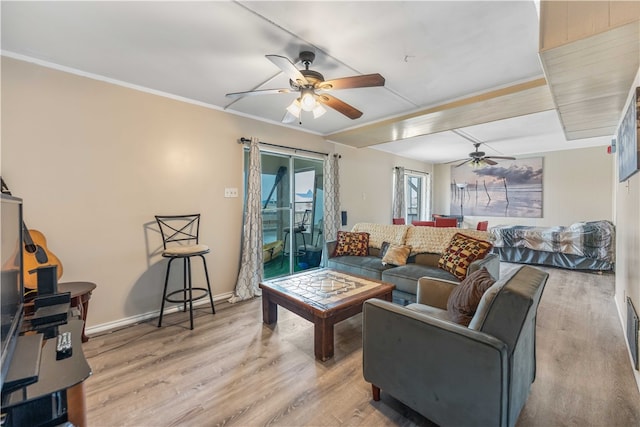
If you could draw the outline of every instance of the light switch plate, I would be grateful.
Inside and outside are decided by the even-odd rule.
[[[238,197],[238,189],[236,188],[225,188],[224,197],[227,198],[233,198]]]

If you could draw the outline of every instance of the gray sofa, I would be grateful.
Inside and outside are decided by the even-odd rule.
[[[337,270],[383,281],[396,285],[393,295],[393,302],[402,305],[416,302],[416,296],[418,279],[425,276],[456,282],[461,281],[450,273],[438,267],[438,260],[454,234],[459,232],[472,237],[490,241],[490,233],[474,230],[453,228],[419,227],[408,225],[399,225],[360,223],[354,226],[352,231],[370,233],[369,250],[369,256],[334,256],[336,241],[329,241],[325,243],[325,266]],[[412,246],[412,253],[405,266],[399,266],[383,265],[379,253],[381,244],[385,241],[397,244],[406,244]],[[496,254],[488,254],[485,258],[472,262],[467,272],[469,274],[485,266],[494,279],[499,279],[500,261]]]
[[[537,308],[549,274],[531,266],[524,266],[499,280],[484,293],[477,310],[468,327],[450,322],[446,314],[446,303],[449,293],[457,284],[427,278],[419,280],[418,303],[404,307],[377,299],[366,300],[363,309],[363,372],[365,380],[372,384],[374,400],[379,400],[381,389],[439,425],[472,426],[514,426],[528,397],[536,370],[535,341]]]

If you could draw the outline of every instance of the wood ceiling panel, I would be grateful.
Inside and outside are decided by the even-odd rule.
[[[489,92],[407,115],[327,136],[328,140],[360,148],[373,145],[475,125],[553,109],[554,106],[551,95],[544,79],[539,79]]]
[[[640,66],[640,33],[637,21],[596,35],[545,51],[540,53],[543,66],[566,136],[569,140],[610,135],[614,133],[621,116],[627,97]]]

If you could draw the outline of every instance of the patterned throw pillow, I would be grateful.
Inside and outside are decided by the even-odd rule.
[[[411,246],[390,244],[383,257],[382,262],[383,265],[388,265],[386,264],[397,266],[406,265],[409,256],[411,251]]]
[[[468,326],[476,312],[480,301],[485,291],[496,282],[484,266],[482,268],[467,276],[451,293],[448,299],[447,306],[447,310],[450,320],[461,325]]]
[[[347,255],[360,256],[368,256],[369,237],[369,233],[363,232],[354,232],[338,231],[337,238],[337,244],[333,256],[343,256]]]
[[[466,276],[468,266],[475,260],[484,258],[486,254],[493,248],[491,243],[464,235],[460,233],[456,233],[451,240],[448,246],[442,254],[439,260],[438,267],[456,276],[459,280],[463,280]]]

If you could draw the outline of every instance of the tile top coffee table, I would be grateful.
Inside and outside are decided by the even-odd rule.
[[[391,301],[394,285],[376,280],[348,274],[330,269],[316,269],[293,275],[265,281],[258,286],[262,289],[263,319],[264,324],[271,325],[277,323],[277,309],[278,305],[314,323],[314,349],[316,359],[325,361],[333,356],[334,350],[334,324],[360,313],[364,301],[371,298],[378,298]]]

